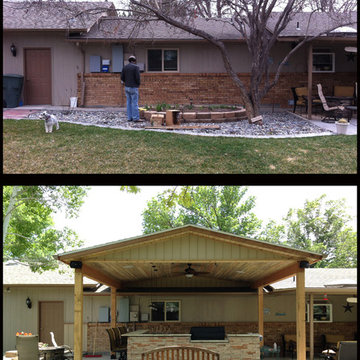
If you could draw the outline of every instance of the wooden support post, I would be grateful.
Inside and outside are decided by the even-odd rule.
[[[114,328],[116,327],[116,290],[118,290],[114,287],[111,287],[111,327]]]
[[[309,313],[310,332],[309,334],[310,340],[310,359],[308,360],[314,360],[314,330],[313,311],[313,302],[314,302],[313,298],[313,294],[310,294]]]
[[[258,331],[263,337],[262,342],[261,340],[260,346],[263,346],[264,344],[264,321],[263,298],[263,287],[261,286],[262,287],[258,287]]]
[[[313,79],[312,78],[313,58],[312,44],[310,42],[308,49],[308,95],[307,93],[308,99],[308,119],[311,120],[312,118],[312,83]]]
[[[74,298],[74,360],[82,360],[82,356],[83,330],[83,275],[81,269],[75,269],[75,275]]]
[[[299,268],[296,275],[296,322],[297,356],[297,360],[306,360],[306,329],[305,324],[306,326],[305,319],[305,273],[304,268]]]

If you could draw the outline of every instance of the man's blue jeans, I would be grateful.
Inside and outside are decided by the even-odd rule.
[[[127,114],[128,120],[139,120],[138,99],[139,95],[138,94],[138,88],[132,87],[125,87],[125,91],[127,99]]]

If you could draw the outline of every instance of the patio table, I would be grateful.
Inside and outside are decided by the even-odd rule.
[[[341,105],[345,106],[348,105],[352,105],[354,101],[354,98],[352,97],[333,96],[325,96],[326,100],[330,103],[336,105]]]
[[[40,355],[45,360],[62,360],[64,357],[64,348],[60,346],[56,347],[44,347],[39,349]]]

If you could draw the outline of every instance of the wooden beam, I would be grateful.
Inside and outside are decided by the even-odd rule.
[[[297,360],[306,360],[306,344],[305,309],[305,272],[303,268],[299,268],[296,275],[296,339],[297,339],[296,343],[297,349]]]
[[[312,43],[309,43],[308,50],[308,95],[307,93],[308,99],[308,119],[311,120],[312,118],[312,84],[313,80],[312,76],[313,58]]]
[[[261,343],[260,341],[260,346],[263,346],[264,344],[264,318],[263,299],[263,288],[262,286],[258,288],[258,333],[263,337]]]
[[[82,269],[75,269],[75,275],[74,298],[74,360],[82,360],[82,352],[83,330],[83,278]]]
[[[120,281],[115,278],[108,276],[97,270],[83,263],[82,267],[83,275],[87,276],[87,277],[106,285],[120,289],[122,285]]]
[[[313,307],[314,299],[313,294],[310,294],[309,309],[309,329],[310,331],[309,335],[310,339],[310,359],[308,360],[314,360],[314,330],[313,311]]]
[[[111,327],[114,328],[116,327],[116,289],[115,287],[111,287]]]
[[[299,269],[299,263],[297,262],[285,268],[275,272],[259,280],[258,280],[251,284],[251,288],[258,288],[261,286],[265,286],[271,284],[271,283],[279,281],[294,275],[295,274],[296,274]]]

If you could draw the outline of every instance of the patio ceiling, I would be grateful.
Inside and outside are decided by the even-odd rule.
[[[322,255],[256,240],[249,239],[227,233],[207,229],[192,225],[182,227],[88,248],[57,255],[57,259],[67,264],[73,261],[81,261],[83,275],[124,292],[152,288],[159,287],[164,289],[175,286],[179,289],[192,288],[198,292],[200,288],[233,289],[243,291],[250,288],[254,289],[291,276],[298,271],[300,261],[306,261],[311,264],[322,259]],[[190,264],[195,273],[191,279],[184,277]]]

